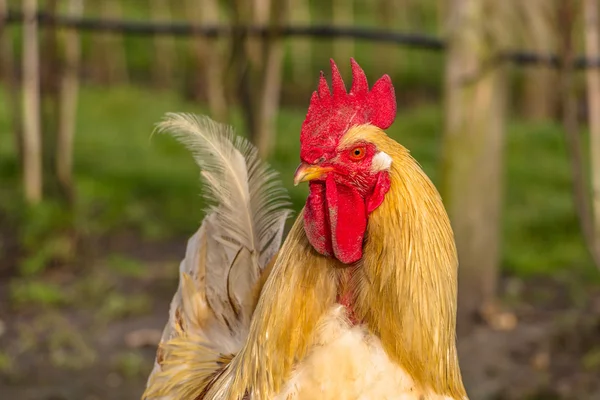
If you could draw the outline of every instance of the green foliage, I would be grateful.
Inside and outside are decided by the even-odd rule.
[[[120,354],[115,358],[114,362],[115,370],[122,376],[127,379],[132,379],[139,378],[147,374],[147,363],[145,359],[137,352],[132,351],[128,351]]]
[[[600,369],[600,347],[596,346],[587,352],[583,357],[582,362],[585,368],[589,370],[593,370]]]
[[[14,361],[11,356],[4,352],[0,351],[0,374],[7,374],[13,371],[14,365]]]
[[[112,255],[107,258],[106,262],[109,268],[120,276],[137,278],[141,278],[146,272],[143,264],[137,260],[132,258],[121,255]]]
[[[62,288],[54,284],[32,279],[23,279],[21,280],[12,280],[10,287],[10,297],[13,304],[18,307],[23,306],[35,306],[48,307],[61,305],[67,303],[67,297]]]
[[[127,288],[128,282],[122,282],[127,278],[140,278],[145,271],[140,263],[122,256],[109,256],[106,261],[91,268],[82,276],[77,278],[70,287],[68,292],[69,306],[88,312],[93,312],[95,320],[101,325],[115,320],[146,313],[150,310],[151,302],[150,294],[133,292]]]
[[[56,327],[48,337],[48,348],[53,365],[63,368],[68,368],[76,370],[94,363],[96,357],[96,353],[89,345],[80,331],[75,329],[61,328]]]
[[[168,138],[151,135],[155,123],[168,111],[180,110],[202,112],[201,108],[188,104],[184,104],[174,96],[164,95],[157,96],[147,92],[128,89],[97,89],[83,92],[81,111],[79,115],[75,162],[81,211],[84,217],[87,210],[94,209],[93,220],[99,223],[87,226],[87,230],[93,233],[105,232],[116,227],[127,227],[139,230],[148,239],[155,239],[185,232],[189,224],[190,213],[201,211],[202,204],[197,201],[199,192],[197,171],[193,168],[193,161],[182,148]],[[171,220],[168,226],[163,225],[164,220]],[[176,192],[180,196],[171,196]]]
[[[571,182],[568,158],[561,128],[552,124],[521,124],[511,124],[507,146],[506,201],[504,222],[505,242],[504,260],[507,268],[513,272],[538,273],[564,268],[580,270],[582,266],[590,266],[580,234],[571,194]]]
[[[134,315],[139,315],[149,312],[151,303],[150,298],[146,295],[142,294],[136,295],[125,295],[115,292],[111,292],[106,297],[99,311],[99,317],[103,318],[104,320],[109,321]]]
[[[96,353],[87,341],[81,329],[77,328],[64,316],[55,311],[49,311],[26,323],[16,323],[18,337],[16,348],[9,349],[17,359],[25,353],[38,353],[47,354],[52,365],[56,367],[72,369],[76,370],[91,365],[96,359]]]
[[[70,214],[64,207],[53,201],[49,201],[32,208],[26,208],[21,218],[29,223],[22,226],[20,241],[28,255],[21,261],[20,270],[24,275],[34,275],[44,270],[47,265],[53,262],[65,263],[71,260],[74,255],[73,242],[68,231],[71,224]]]

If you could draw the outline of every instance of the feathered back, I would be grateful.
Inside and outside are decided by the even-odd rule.
[[[159,398],[180,399],[197,397],[219,369],[239,350],[246,337],[255,304],[255,297],[263,270],[276,254],[281,243],[286,218],[290,215],[288,196],[273,170],[259,159],[257,149],[244,139],[235,136],[231,128],[217,123],[204,116],[169,113],[157,127],[158,132],[172,134],[191,151],[201,171],[204,198],[209,204],[206,217],[198,231],[189,239],[185,257],[180,266],[180,283],[171,305],[169,319],[160,342],[154,369],[150,376],[144,399]]]

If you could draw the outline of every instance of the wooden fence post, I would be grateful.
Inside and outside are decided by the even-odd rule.
[[[600,261],[600,69],[597,67],[587,69],[587,80],[588,112],[590,136],[591,183],[592,191],[592,210],[594,221],[594,243],[597,260]],[[584,5],[586,56],[590,59],[600,59],[600,8],[597,0],[584,0]]]
[[[486,22],[499,17],[490,4],[497,0],[454,0],[448,12],[449,21],[448,50],[445,73],[445,120],[442,191],[455,233],[460,262],[459,281],[458,328],[464,334],[470,330],[474,321],[473,316],[494,303],[495,299],[500,259],[503,159],[505,124],[506,77],[501,65],[488,65],[497,53],[496,41],[488,37],[494,32],[484,32]]]
[[[36,18],[37,10],[37,0],[23,0],[23,66],[23,136],[23,172],[25,200],[32,205],[39,203],[42,199],[43,182],[42,177],[42,150],[40,120],[40,86],[39,63],[38,23]]]
[[[587,243],[596,265],[600,270],[600,71],[597,67],[588,69],[586,73],[587,77],[588,113],[590,133],[590,152],[592,200],[591,207],[585,199],[587,195],[586,185],[583,172],[576,171],[585,169],[582,155],[577,157],[581,150],[576,123],[571,122],[573,132],[569,135],[572,148],[571,152],[574,171],[575,187],[575,199],[579,204],[578,209],[583,232]],[[586,56],[591,59],[596,60],[600,57],[600,36],[599,9],[597,0],[583,0],[585,24],[585,38]],[[576,115],[569,118],[577,119],[576,103],[570,112]],[[590,219],[589,224],[584,221]],[[573,85],[569,80],[567,84]]]
[[[574,82],[574,69],[575,51],[573,38],[575,22],[575,7],[570,0],[560,0],[560,32],[562,32],[560,44],[561,66],[560,84],[562,103],[562,122],[568,149],[571,169],[572,185],[572,195],[580,226],[581,232],[587,249],[596,265],[600,267],[600,255],[595,247],[593,217],[586,182],[585,164],[582,149],[578,115],[577,99]]]
[[[65,32],[65,41],[64,45],[65,55],[65,63],[61,82],[60,95],[60,105],[59,126],[57,135],[56,160],[56,166],[58,182],[65,198],[71,203],[74,199],[73,176],[73,145],[76,126],[79,83],[80,51],[81,53],[79,32],[74,29],[70,29]],[[68,9],[69,16],[80,17],[83,12],[83,0],[69,0]]]

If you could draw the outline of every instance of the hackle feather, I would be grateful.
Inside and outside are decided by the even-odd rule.
[[[384,203],[370,215],[362,265],[355,277],[357,314],[380,339],[390,358],[403,367],[421,388],[454,399],[466,398],[458,361],[456,346],[456,323],[458,259],[452,228],[440,196],[436,188],[407,149],[386,135],[384,131],[369,125],[353,127],[343,139],[347,143],[364,140],[373,143],[392,158],[390,173],[391,184]]]

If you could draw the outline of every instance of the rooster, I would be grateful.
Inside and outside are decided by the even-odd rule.
[[[301,163],[295,173],[294,183],[309,182],[309,197],[281,247],[285,222],[289,215],[287,194],[272,169],[259,160],[256,149],[226,127],[203,117],[184,114],[168,114],[157,130],[172,133],[190,148],[202,172],[204,195],[211,205],[198,231],[189,240],[184,260],[180,263],[180,281],[143,399],[210,399],[467,399],[458,364],[455,337],[457,282],[457,255],[450,223],[437,190],[407,150],[384,133],[396,117],[396,99],[390,77],[385,75],[370,89],[361,66],[351,59],[353,85],[348,93],[338,69],[332,59],[332,91],[322,72],[317,90],[313,93],[306,118],[301,128]]]

